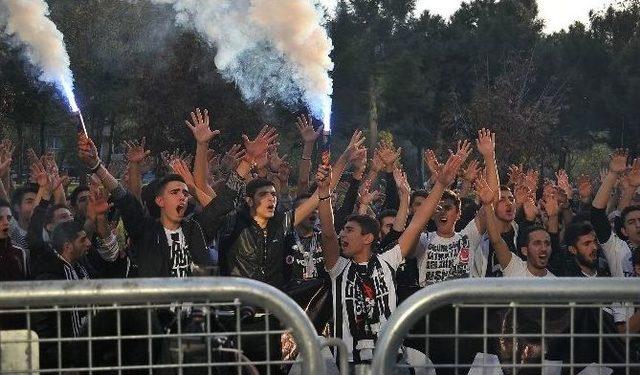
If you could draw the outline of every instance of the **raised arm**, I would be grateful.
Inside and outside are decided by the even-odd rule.
[[[135,140],[129,141],[125,141],[124,145],[126,149],[126,156],[128,163],[127,167],[128,179],[128,189],[136,198],[141,199],[142,183],[142,172],[141,165],[150,154],[150,150],[145,150],[146,138],[144,137],[139,141]]]
[[[627,165],[628,152],[623,149],[616,149],[612,155],[609,164],[608,171],[601,184],[592,203],[593,207],[597,209],[606,209],[612,191],[618,178],[625,172]]]
[[[8,201],[11,194],[11,168],[12,156],[15,150],[15,147],[10,139],[3,139],[0,143],[0,183],[2,183],[2,187],[5,188],[0,190],[0,194]]]
[[[406,173],[397,167],[393,172],[394,180],[398,194],[398,198],[399,204],[396,216],[393,225],[393,230],[397,232],[403,232],[407,224],[411,189],[407,179]]]
[[[201,191],[210,196],[212,195],[212,190],[208,183],[209,167],[208,157],[207,153],[210,141],[216,136],[220,134],[220,130],[211,130],[209,114],[207,108],[202,111],[197,107],[195,111],[190,113],[191,121],[185,120],[185,123],[191,131],[196,141],[196,151],[194,165],[194,178],[195,186]]]
[[[332,168],[332,172],[330,189],[334,189],[339,182],[342,173],[346,167],[347,163],[351,160],[354,153],[362,152],[362,145],[365,140],[362,131],[356,130],[353,135],[348,146],[333,166]],[[296,208],[294,221],[296,226],[303,220],[310,215],[313,210],[318,206],[319,199],[318,191]]]
[[[199,188],[194,178],[185,161],[178,159],[174,159],[170,165],[174,172],[182,177],[189,189],[196,198],[202,207],[206,207],[211,201],[215,196],[215,192],[211,191],[214,195],[210,195],[206,192]]]
[[[413,250],[418,239],[423,229],[436,210],[445,189],[452,184],[460,168],[468,157],[471,151],[470,144],[466,141],[460,144],[457,152],[449,157],[445,165],[440,167],[436,172],[436,177],[434,186],[425,201],[421,204],[404,232],[400,237],[398,241],[402,253],[404,257],[409,256]]]
[[[315,143],[322,131],[322,126],[319,126],[317,130],[313,130],[313,121],[311,117],[301,116],[297,118],[296,124],[300,133],[303,143],[303,150],[300,162],[299,163],[299,174],[297,184],[297,192],[304,192],[308,190],[309,186],[309,176],[311,169],[311,159]]]
[[[496,144],[495,139],[495,133],[493,133],[487,129],[483,128],[478,131],[478,138],[476,141],[477,149],[483,157],[486,171],[486,181],[494,192],[495,194],[494,202],[497,202],[499,198],[499,187],[500,185],[497,167],[495,149]]]
[[[318,210],[322,233],[321,236],[325,267],[327,269],[332,269],[340,257],[340,251],[338,237],[334,227],[330,185],[331,177],[331,167],[320,166],[316,178],[318,189],[317,191],[320,196],[319,211]]]
[[[476,180],[475,189],[476,187],[476,193],[483,205],[486,218],[486,227],[489,238],[492,245],[495,250],[496,256],[500,265],[503,269],[507,267],[511,260],[512,254],[508,246],[501,235],[499,226],[494,211],[493,205],[495,194],[488,182],[481,177]]]
[[[621,186],[622,190],[620,196],[617,209],[621,211],[630,205],[637,189],[640,185],[640,159],[636,158],[624,177],[621,182]]]

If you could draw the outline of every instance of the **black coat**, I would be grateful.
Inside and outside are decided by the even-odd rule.
[[[138,277],[169,277],[171,273],[169,246],[163,226],[158,220],[146,215],[139,200],[123,188],[119,186],[112,194],[115,205],[120,212],[126,230],[137,252]],[[186,240],[188,250],[195,263],[199,265],[206,265],[210,263],[207,247],[215,235],[222,222],[222,216],[232,210],[234,206],[233,201],[235,194],[223,186],[221,194],[212,200],[199,214],[195,214],[187,219],[183,220],[181,227]]]

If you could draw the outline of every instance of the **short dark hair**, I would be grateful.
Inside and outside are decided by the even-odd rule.
[[[518,236],[518,248],[526,247],[529,243],[530,239],[530,234],[537,231],[543,231],[547,232],[545,228],[538,224],[533,224],[531,225],[527,225],[520,229],[520,232]]]
[[[453,191],[448,189],[444,191],[442,195],[441,200],[448,199],[453,201],[457,209],[460,210],[461,206],[461,201],[458,195]]]
[[[564,244],[567,246],[573,246],[575,247],[579,239],[579,237],[587,235],[593,232],[594,230],[593,226],[588,222],[578,222],[570,224],[566,227],[564,235]]]
[[[505,184],[501,184],[499,187],[499,191],[508,191],[512,193],[513,193],[513,189],[509,185]]]
[[[2,207],[6,207],[11,208],[11,206],[9,202],[7,200],[3,199],[0,198],[0,208]]]
[[[256,178],[248,183],[246,186],[246,190],[245,195],[247,197],[253,198],[254,195],[257,191],[259,189],[266,186],[271,186],[275,187],[275,184],[271,181],[267,179],[263,178]]]
[[[640,211],[640,205],[633,205],[627,207],[622,210],[620,216],[622,223],[623,226],[624,224],[627,216],[631,213],[636,211]]]
[[[361,228],[361,232],[363,235],[372,234],[374,237],[374,243],[379,240],[379,235],[380,227],[378,221],[372,217],[367,215],[352,215],[348,217],[347,222],[351,221],[355,222],[359,224]]]
[[[421,189],[412,192],[410,198],[410,205],[413,204],[413,203],[417,197],[427,198],[429,194],[429,193],[427,190]]]
[[[54,216],[56,210],[64,208],[65,209],[69,209],[67,205],[63,204],[55,204],[55,205],[48,207],[48,208],[45,214],[45,224],[49,224],[52,223]]]
[[[397,216],[397,210],[391,209],[386,209],[379,213],[377,220],[381,223],[384,218],[387,217],[393,217]]]
[[[74,221],[70,221],[68,222],[60,223],[54,230],[51,237],[51,242],[54,248],[58,253],[62,252],[65,243],[72,241],[78,238],[79,233],[84,230],[83,226],[79,223]]]
[[[179,175],[174,173],[165,176],[161,178],[158,182],[156,189],[154,193],[154,198],[162,194],[167,184],[174,181],[185,183],[184,179]]]
[[[69,197],[69,199],[72,205],[77,205],[76,199],[77,200],[79,194],[83,192],[88,191],[90,190],[88,186],[86,185],[79,185],[72,191]]]
[[[28,183],[21,187],[16,189],[13,193],[11,199],[11,206],[13,207],[21,205],[25,195],[29,193],[37,194],[38,190],[37,185]],[[17,212],[15,213],[17,217]]]

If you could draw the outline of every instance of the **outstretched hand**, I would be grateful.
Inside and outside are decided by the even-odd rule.
[[[480,199],[481,203],[486,205],[492,203],[494,199],[495,193],[491,188],[485,179],[481,176],[475,180],[475,185],[474,185],[477,197]]]
[[[143,137],[140,141],[136,140],[126,141],[123,142],[126,150],[126,157],[129,163],[140,164],[147,158],[151,151],[149,150],[145,150],[146,138],[147,137]]]
[[[209,117],[208,110],[201,111],[200,108],[196,108],[195,112],[190,112],[191,119],[192,121],[185,120],[185,124],[189,127],[192,132],[195,139],[198,144],[207,144],[216,136],[220,134],[220,130],[210,130],[210,121]]]
[[[99,162],[99,158],[97,149],[93,141],[88,137],[81,133],[80,133],[78,137],[78,150],[80,159],[86,167],[91,168],[95,167]]]
[[[297,126],[304,143],[315,143],[315,142],[322,132],[322,128],[320,125],[316,131],[313,127],[313,122],[311,116],[306,117],[304,116],[299,116],[296,121]]]
[[[251,140],[243,133],[242,137],[246,153],[245,157],[249,163],[255,163],[260,160],[266,160],[266,155],[269,149],[272,148],[277,147],[278,143],[277,142],[278,135],[275,128],[272,128],[267,125],[265,125],[258,134],[255,139]]]

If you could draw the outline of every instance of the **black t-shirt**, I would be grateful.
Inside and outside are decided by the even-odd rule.
[[[502,277],[503,275],[501,268],[496,256],[495,250],[491,243],[489,243],[489,251],[488,256],[487,267],[485,277]],[[522,259],[523,257],[516,247],[515,240],[515,231],[513,226],[509,231],[501,234],[502,239],[505,241],[511,252],[517,255]]]
[[[294,231],[287,237],[288,249],[289,251],[285,259],[290,277],[291,281],[301,281],[326,277],[327,273],[324,269],[324,259],[321,244],[321,236],[320,232],[314,230],[311,236],[302,237],[298,233]]]

